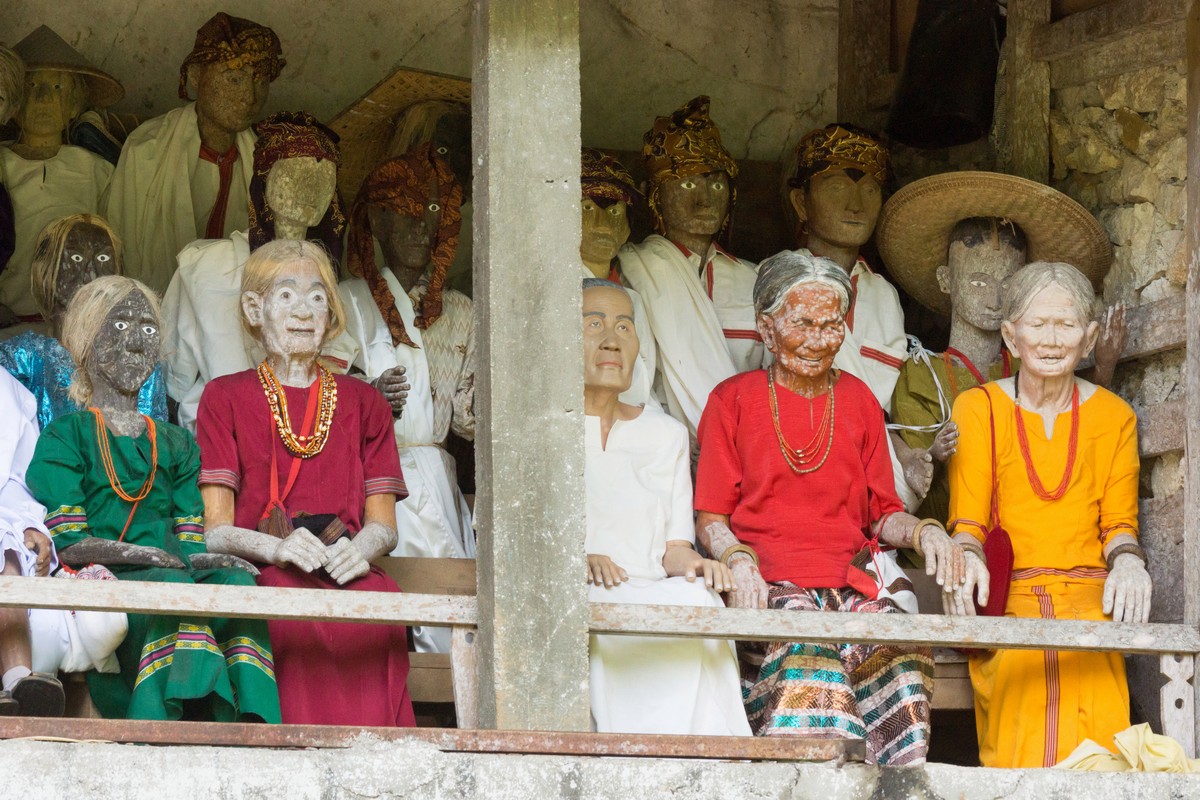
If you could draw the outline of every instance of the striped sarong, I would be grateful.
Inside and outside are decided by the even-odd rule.
[[[749,724],[756,735],[866,739],[868,763],[884,765],[915,765],[925,763],[930,731],[930,699],[933,687],[933,660],[930,648],[879,645],[770,642],[760,667],[744,671],[743,690]],[[870,600],[852,589],[804,589],[786,583],[770,585],[769,608],[817,612],[902,613],[890,600]]]

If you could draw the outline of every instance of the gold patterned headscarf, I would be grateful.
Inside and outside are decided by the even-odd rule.
[[[632,205],[639,194],[632,176],[621,163],[611,156],[595,148],[584,147],[581,151],[581,193],[583,197],[616,201],[623,201],[628,205]]]
[[[733,209],[736,196],[733,180],[737,178],[738,168],[736,162],[722,144],[719,131],[709,116],[710,98],[702,95],[693,99],[670,115],[656,118],[652,129],[644,135],[642,153],[649,181],[648,203],[658,232],[665,233],[665,225],[659,209],[659,191],[663,182],[717,171],[725,171],[731,180],[729,210]],[[723,227],[729,220],[728,213]]]
[[[882,187],[888,178],[889,158],[888,151],[872,133],[858,127],[842,123],[836,123],[809,132],[798,143],[796,149],[796,168],[788,184],[795,188],[802,188],[814,177],[839,169],[855,169],[873,177]]]
[[[257,75],[273,82],[287,63],[282,54],[280,41],[273,30],[249,20],[232,16],[220,11],[197,31],[194,47],[180,67],[179,98],[188,99],[187,84],[187,70],[192,65],[222,63],[235,70],[248,66],[253,68]]]

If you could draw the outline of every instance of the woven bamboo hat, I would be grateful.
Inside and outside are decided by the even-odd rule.
[[[1107,235],[1093,215],[1073,199],[1048,186],[1018,177],[994,172],[966,171],[936,175],[912,182],[893,194],[881,211],[875,237],[882,258],[893,278],[915,299],[932,310],[949,315],[951,299],[940,290],[935,275],[937,268],[946,263],[950,232],[959,221],[974,217],[1002,217],[1019,225],[1027,239],[1027,261],[1055,261],[1069,263],[1081,271],[1098,291],[1112,260],[1112,247]]]
[[[59,70],[78,74],[83,77],[87,87],[88,97],[84,107],[90,109],[104,109],[120,101],[124,96],[124,88],[117,79],[93,65],[49,27],[42,25],[16,44],[13,48],[25,62],[27,71],[40,70]]]

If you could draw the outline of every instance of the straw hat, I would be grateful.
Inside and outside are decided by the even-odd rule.
[[[124,88],[117,79],[97,68],[46,25],[41,25],[12,48],[26,62],[27,71],[40,70],[58,70],[80,74],[87,85],[88,97],[85,108],[104,109],[120,101],[124,96]]]
[[[360,186],[370,172],[386,158],[386,151],[399,113],[415,103],[432,99],[469,104],[471,97],[470,81],[458,77],[401,67],[385,78],[363,96],[336,115],[328,126],[339,135],[342,161],[338,174],[338,186],[344,197],[356,197]]]
[[[876,244],[891,276],[915,299],[931,309],[949,315],[950,297],[941,291],[935,276],[936,269],[946,263],[950,232],[959,221],[974,217],[997,217],[1009,219],[1021,228],[1027,239],[1027,261],[1055,261],[1069,263],[1086,275],[1097,290],[1112,261],[1112,246],[1105,231],[1091,213],[1071,198],[1048,186],[1019,177],[992,172],[966,171],[935,175],[908,184],[893,195],[882,209],[876,229]]]

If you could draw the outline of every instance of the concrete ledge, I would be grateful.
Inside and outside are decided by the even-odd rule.
[[[921,769],[883,769],[858,765],[711,762],[685,759],[645,759],[440,753],[432,744],[390,742],[364,737],[348,748],[336,750],[284,751],[242,748],[164,747],[94,743],[61,743],[20,740],[0,741],[0,764],[4,764],[3,795],[6,799],[71,800],[94,797],[116,800],[155,798],[288,798],[292,800],[356,798],[397,798],[529,800],[672,797],[678,800],[711,800],[715,798],[779,798],[789,800],[890,800],[894,798],[960,798],[964,800],[1078,798],[1185,798],[1200,795],[1200,775],[1078,773],[1054,770],[988,770],[934,765]]]

